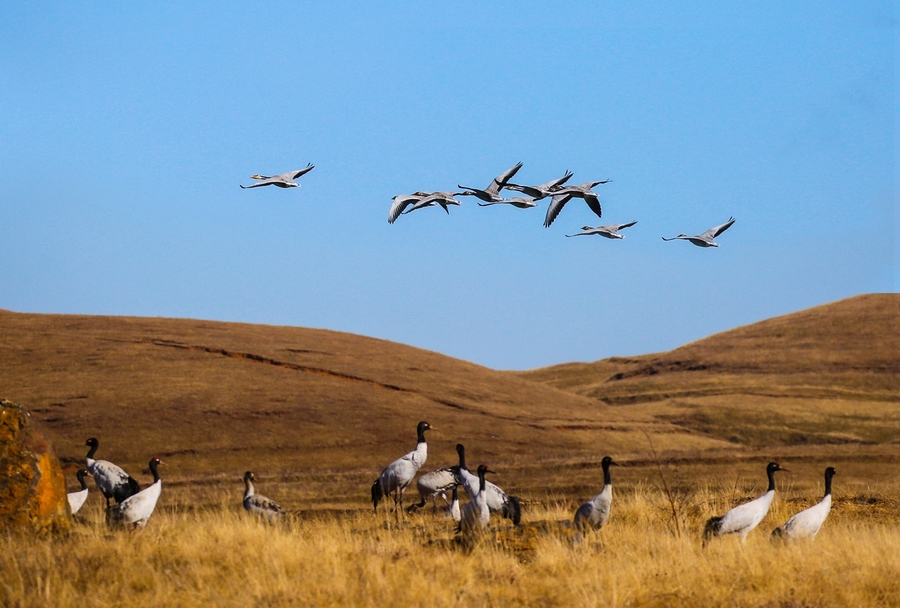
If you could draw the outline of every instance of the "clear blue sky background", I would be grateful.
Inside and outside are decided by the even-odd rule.
[[[285,3],[3,3],[0,7],[0,307],[17,311],[184,317],[330,328],[399,341],[498,368],[513,369],[666,350],[722,330],[861,293],[896,291],[898,272],[896,168],[897,16],[892,2],[717,2],[515,3]],[[551,228],[542,228],[546,200],[539,209],[479,208],[470,197],[448,215],[433,207],[386,222],[393,194],[486,184],[518,160],[525,163],[516,180],[537,184],[573,170],[573,183],[612,177],[613,183],[598,188],[604,210],[602,223],[579,200],[568,205]],[[278,173],[315,163],[299,189],[238,189],[253,173]],[[738,220],[712,250],[659,238],[700,232],[733,216]],[[583,226],[639,220],[622,241],[564,237]]]

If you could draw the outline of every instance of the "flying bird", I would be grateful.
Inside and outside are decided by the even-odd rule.
[[[158,465],[163,464],[158,458],[154,457],[149,462],[149,467],[154,478],[154,482],[143,490],[129,497],[122,502],[108,508],[106,512],[107,522],[110,526],[132,526],[136,528],[143,528],[154,511],[161,492],[161,481],[157,469]]]
[[[786,523],[772,532],[772,540],[782,539],[787,540],[807,539],[813,540],[830,512],[832,504],[832,477],[837,473],[832,466],[825,469],[825,491],[823,500],[812,507],[798,513],[788,519]]]
[[[371,490],[373,505],[373,510],[377,511],[377,506],[383,497],[394,495],[395,510],[398,514],[402,505],[402,493],[409,485],[418,471],[425,464],[427,457],[427,445],[424,433],[432,428],[427,421],[420,421],[417,426],[417,444],[415,449],[402,457],[396,460],[383,469],[379,476],[372,485]]]
[[[567,202],[574,198],[581,198],[586,202],[588,206],[598,217],[602,217],[602,211],[598,196],[592,189],[598,185],[609,183],[611,180],[607,179],[602,181],[587,182],[576,186],[567,186],[555,191],[545,217],[544,226],[549,227],[559,214]]]
[[[699,247],[718,247],[718,245],[713,239],[717,237],[734,224],[735,220],[732,216],[726,223],[712,228],[697,236],[689,236],[682,234],[675,237],[669,238],[662,237],[664,241],[670,241],[678,239],[687,240]]]
[[[510,180],[523,165],[520,161],[518,164],[494,178],[489,186],[485,189],[481,189],[459,185],[458,187],[467,190],[461,195],[474,196],[485,202],[500,202],[504,199],[499,195],[499,191],[505,187],[509,178]]]
[[[774,473],[778,471],[788,471],[775,462],[770,462],[767,466],[768,487],[766,492],[758,498],[735,507],[720,517],[712,517],[707,521],[703,535],[703,542],[704,546],[714,537],[720,537],[727,534],[739,534],[741,543],[745,541],[746,537],[762,520],[768,512],[775,494],[775,486]]]
[[[393,196],[393,202],[389,211],[388,219],[388,223],[391,224],[401,215],[408,206],[416,203],[431,194],[426,192],[419,191],[412,194],[404,194]]]
[[[263,186],[274,185],[281,188],[301,187],[295,180],[312,170],[315,166],[310,163],[306,168],[287,172],[279,175],[271,176],[265,176],[257,174],[250,177],[259,181],[248,186],[239,185],[243,189],[254,188]]]
[[[605,456],[601,462],[604,478],[604,484],[600,493],[592,499],[586,502],[579,507],[574,517],[574,525],[578,530],[583,531],[590,529],[598,530],[604,526],[609,519],[612,496],[612,488],[610,470],[610,466],[620,466],[609,456]]]
[[[567,171],[565,175],[560,178],[535,186],[520,185],[512,183],[505,184],[504,188],[521,192],[536,201],[553,195],[564,184],[573,176],[573,172]]]
[[[276,521],[284,514],[284,510],[273,500],[256,493],[253,483],[255,476],[252,472],[248,471],[244,474],[245,491],[242,503],[244,508],[249,512],[266,518],[270,521]]]
[[[403,214],[427,207],[434,206],[441,206],[449,215],[449,205],[461,206],[459,202],[454,197],[465,193],[457,193],[446,191],[432,193],[422,198],[413,204],[413,206],[403,212]]]
[[[476,203],[480,206],[488,206],[500,204],[508,204],[515,207],[523,209],[528,208],[533,208],[538,206],[535,202],[534,198],[525,196],[527,197],[515,197],[507,199],[503,198],[490,202],[484,203],[480,202]]]
[[[609,239],[623,239],[624,235],[620,234],[619,230],[635,225],[638,221],[631,221],[633,222],[622,224],[617,224],[605,226],[600,226],[593,228],[589,226],[583,226],[581,232],[571,235],[565,235],[568,237],[572,237],[586,235],[599,235]]]
[[[95,438],[89,438],[85,444],[91,448],[85,458],[86,468],[94,480],[106,500],[107,509],[112,498],[119,504],[141,490],[138,482],[129,475],[120,467],[106,460],[95,460],[94,457],[100,442]]]

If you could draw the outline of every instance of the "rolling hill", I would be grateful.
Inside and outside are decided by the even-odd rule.
[[[602,454],[611,453],[635,467],[624,476],[636,484],[652,475],[649,439],[667,462],[712,466],[756,461],[776,452],[788,457],[874,459],[895,467],[900,424],[897,322],[900,296],[871,294],[718,334],[667,353],[559,366],[525,372],[500,372],[424,350],[386,341],[326,330],[175,319],[30,314],[0,311],[0,396],[31,407],[71,470],[84,458],[86,437],[101,438],[100,454],[136,472],[155,454],[164,458],[168,483],[184,501],[212,503],[240,491],[239,476],[248,468],[261,473],[280,492],[311,508],[344,508],[363,505],[368,485],[381,467],[413,447],[417,420],[427,419],[437,430],[429,434],[429,467],[455,462],[455,443],[464,442],[474,462],[485,461],[502,472],[496,481],[523,494],[590,493]]]

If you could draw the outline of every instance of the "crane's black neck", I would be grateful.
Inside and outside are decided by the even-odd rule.
[[[833,470],[828,470],[825,474],[825,490],[824,497],[828,497],[832,492],[832,478],[834,474]]]
[[[154,478],[154,483],[158,482],[160,481],[160,477],[158,473],[157,466],[158,468],[159,461],[155,459],[150,461],[149,466]]]
[[[87,490],[87,485],[85,479],[85,475],[86,471],[84,469],[80,469],[76,474],[77,478],[81,485],[81,490]]]
[[[602,467],[604,475],[604,485],[611,485],[610,462],[605,461],[602,463]]]
[[[767,491],[775,491],[775,479],[774,477],[775,469],[767,468],[768,484]]]
[[[486,473],[487,472],[482,469],[481,468],[478,472],[479,476],[479,490],[480,492],[484,492],[486,485],[485,475]]]
[[[459,465],[460,469],[468,470],[466,465],[465,458],[465,451],[463,446],[460,443],[457,447],[457,451],[459,456]]]
[[[417,431],[417,443],[419,444],[426,443],[425,434],[424,434],[426,429],[421,427],[419,427]]]
[[[99,445],[98,442],[93,442],[95,443],[90,444],[89,443],[90,447],[89,451],[86,456],[86,459],[93,459],[96,451],[97,450]]]

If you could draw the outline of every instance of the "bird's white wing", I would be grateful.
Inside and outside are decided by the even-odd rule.
[[[540,185],[536,187],[537,189],[550,191],[561,186],[567,182],[574,174],[568,170],[565,175],[559,178],[555,179]]]
[[[618,231],[625,228],[633,226],[637,223],[637,221],[633,221],[628,223],[622,224],[618,224],[607,227],[614,229],[612,230]]]
[[[704,232],[701,236],[702,237],[714,238],[718,236],[730,227],[736,220],[732,217],[729,221],[721,225],[712,228]]]
[[[413,194],[408,194],[398,195],[393,198],[393,202],[389,211],[388,220],[389,223],[393,223],[406,208],[408,206],[426,197],[427,193],[418,192]]]
[[[300,177],[312,170],[315,166],[310,163],[309,162],[308,166],[300,170],[289,172],[283,175],[290,177],[295,180]]]

